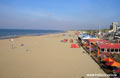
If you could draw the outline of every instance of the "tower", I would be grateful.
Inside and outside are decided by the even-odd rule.
[[[113,28],[113,32],[116,32],[117,30],[117,26],[118,22],[113,22],[112,24]]]

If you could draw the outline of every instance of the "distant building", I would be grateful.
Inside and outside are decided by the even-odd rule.
[[[120,26],[117,26],[117,32],[120,32]]]
[[[120,25],[119,27],[117,22],[113,22],[111,26],[110,24],[110,32],[109,30],[110,35],[114,38],[112,39],[120,39]]]
[[[118,22],[113,22],[112,24],[113,28],[113,32],[117,32],[117,26]]]

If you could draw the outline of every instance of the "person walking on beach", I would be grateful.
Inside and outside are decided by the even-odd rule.
[[[14,39],[12,37],[10,40],[11,47],[13,50],[14,46]]]

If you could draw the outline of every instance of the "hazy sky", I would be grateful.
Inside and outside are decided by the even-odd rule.
[[[66,29],[92,29],[105,28],[109,28],[109,25],[114,21],[116,21],[120,23],[120,0],[0,0],[0,28],[19,29],[61,29],[59,30]]]

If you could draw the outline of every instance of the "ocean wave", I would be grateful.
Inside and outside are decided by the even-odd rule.
[[[59,33],[64,31],[54,30],[25,30],[11,29],[0,29],[0,39],[6,39],[15,37],[24,36],[36,36],[48,34]]]

